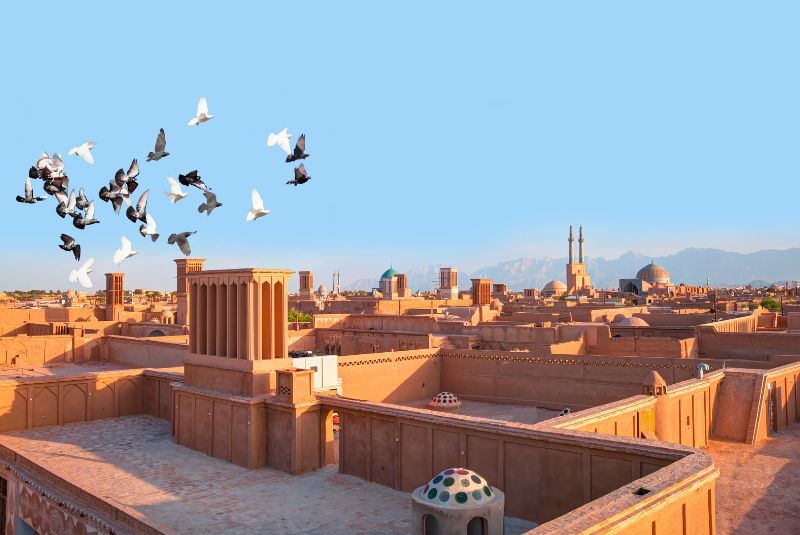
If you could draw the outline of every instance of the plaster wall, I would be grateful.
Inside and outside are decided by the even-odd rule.
[[[588,347],[587,352],[593,355],[612,355],[627,356],[638,355],[652,357],[677,358],[687,358],[691,356],[695,345],[693,338],[681,340],[674,338],[627,336],[599,339],[597,345]]]
[[[441,363],[435,352],[428,350],[421,350],[338,357],[338,372],[343,384],[342,395],[349,398],[392,403],[398,403],[432,397],[441,391],[440,380]]]
[[[52,335],[50,336],[16,336],[0,338],[0,364],[9,365],[39,365],[51,363],[73,362],[73,337],[69,335]]]
[[[768,361],[774,356],[797,354],[800,347],[800,333],[788,332],[716,332],[709,330],[704,326],[698,328],[697,345],[699,358],[734,359],[762,361]]]
[[[138,368],[166,368],[183,366],[183,360],[188,352],[188,344],[184,342],[176,342],[118,336],[105,336],[102,353],[104,360],[126,364]]]
[[[140,370],[120,372],[103,372],[63,378],[41,378],[13,381],[0,381],[0,432],[34,428],[46,425],[58,425],[142,413],[145,400],[145,384]]]

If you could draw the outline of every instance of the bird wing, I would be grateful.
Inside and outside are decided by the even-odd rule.
[[[155,152],[158,153],[164,151],[166,145],[165,132],[163,128],[161,128],[157,137],[155,144]]]
[[[305,177],[307,174],[306,170],[303,164],[300,164],[300,166],[296,168],[295,167],[294,173],[295,171],[295,180]]]
[[[253,189],[251,193],[252,206],[253,210],[263,210],[264,208],[263,200],[259,193],[256,189]]]
[[[301,154],[305,153],[305,134],[301,134],[301,135],[298,139],[296,145],[296,150],[299,150]]]
[[[145,216],[147,233],[151,234],[155,232],[157,227],[155,226],[157,225],[155,220],[151,214],[147,213]]]
[[[292,152],[290,144],[288,137],[278,135],[277,142],[278,146],[288,154],[292,154]]]
[[[115,177],[112,183],[111,181],[110,184],[114,185],[118,185],[120,186],[126,182],[127,180],[127,176],[123,169],[120,168],[115,174]]]
[[[88,206],[85,213],[84,219],[88,220],[92,220],[94,217],[94,205],[92,201]]]
[[[179,238],[176,240],[178,244],[181,251],[187,256],[191,255],[191,249],[187,238]]]
[[[94,159],[92,154],[89,150],[95,146],[95,142],[87,142],[83,146],[81,151],[79,151],[79,155],[90,165],[94,163]]]
[[[59,191],[55,193],[55,196],[59,204],[63,204],[66,206],[68,202],[68,200],[67,195],[63,192]],[[26,195],[27,193],[27,187],[26,189]]]
[[[167,176],[167,180],[170,185],[170,189],[172,193],[178,194],[182,193],[180,186],[180,184],[171,176]]]
[[[66,206],[69,211],[73,211],[75,210],[76,202],[75,190],[73,189],[70,193],[69,199],[68,200],[66,204]]]
[[[51,164],[53,169],[57,171],[59,171],[63,170],[64,166],[64,164],[60,154],[56,153],[55,153],[51,159]]]
[[[207,203],[212,204],[216,204],[216,194],[210,191],[204,191],[203,194],[205,196]]]
[[[31,182],[30,178],[27,178],[25,184],[24,191],[25,189],[25,198],[31,198],[33,195]]]
[[[83,286],[87,288],[91,288],[93,286],[90,277],[89,279],[88,273],[91,272],[91,268],[94,263],[94,258],[90,258],[87,262],[82,265],[77,271],[78,272],[73,271],[78,282]],[[71,276],[71,280],[74,281]]]
[[[138,176],[140,171],[139,168],[138,161],[137,159],[133,159],[128,171],[127,174],[128,179],[134,179]],[[163,130],[162,128],[162,132],[163,134]]]
[[[65,246],[69,246],[72,242],[73,244],[75,239],[68,235],[61,233],[60,238]]]
[[[140,197],[136,207],[137,212],[141,213],[145,211],[147,203],[149,190],[146,190]]]
[[[198,117],[202,115],[208,115],[208,104],[205,96],[201,96],[199,100],[197,105],[196,114]]]
[[[112,259],[113,263],[115,264],[119,264],[125,259],[127,255],[125,253],[122,249],[117,249],[114,253]]]
[[[51,161],[49,155],[45,152],[36,160],[35,165],[37,169],[43,169],[47,168],[51,165]]]

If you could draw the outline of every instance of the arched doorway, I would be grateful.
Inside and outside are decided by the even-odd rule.
[[[320,426],[320,466],[323,467],[331,465],[338,464],[339,460],[340,426],[340,417],[337,411],[331,408],[327,408],[323,407],[321,411]]]

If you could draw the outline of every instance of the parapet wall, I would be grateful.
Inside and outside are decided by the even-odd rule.
[[[105,336],[102,351],[103,360],[125,364],[137,368],[167,368],[183,366],[183,359],[188,353],[188,343],[183,342],[163,341],[151,338],[149,339],[135,338],[123,336]]]
[[[602,357],[569,355],[531,356],[525,353],[514,353],[470,350],[454,351],[440,349],[441,362],[441,389],[455,393],[461,398],[487,402],[533,405],[558,410],[568,407],[574,410],[586,409],[641,394],[643,381],[651,370],[657,370],[668,383],[674,383],[693,377],[696,364],[680,360],[640,357]]]

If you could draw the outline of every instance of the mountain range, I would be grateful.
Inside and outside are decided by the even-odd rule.
[[[672,255],[652,257],[635,252],[628,252],[615,259],[587,258],[587,269],[591,277],[592,285],[597,288],[617,288],[619,278],[634,278],[638,270],[653,261],[670,272],[671,280],[677,284],[683,282],[689,285],[706,285],[708,280],[712,286],[731,287],[749,284],[758,287],[773,283],[800,280],[800,247],[783,250],[764,250],[751,253],[738,253],[709,248],[688,248]],[[556,279],[565,281],[567,258],[518,258],[478,269],[472,273],[459,272],[459,288],[469,289],[469,279],[481,277],[504,283],[512,290],[520,291],[525,288],[541,288],[548,282]],[[413,268],[406,271],[409,285],[413,290],[430,290],[438,278],[439,264]],[[352,282],[346,289],[355,290],[368,290],[378,286],[378,280],[363,279]]]

